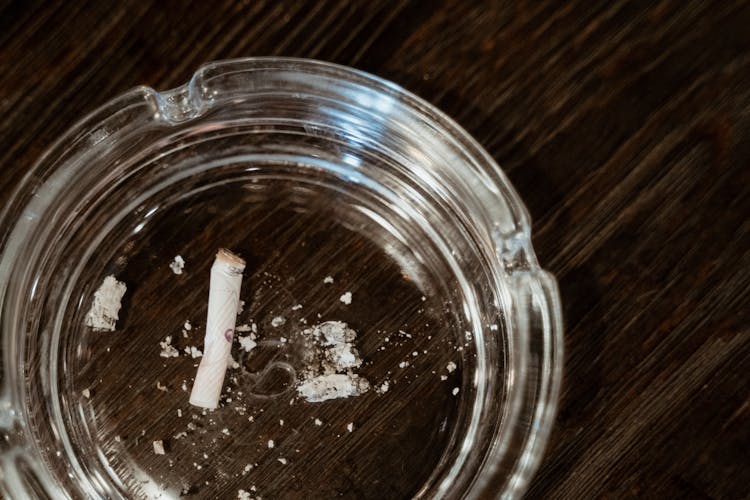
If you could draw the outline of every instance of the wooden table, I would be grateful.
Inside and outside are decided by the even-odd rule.
[[[528,498],[747,498],[750,493],[750,19],[750,3],[733,1],[487,2],[443,1],[380,2],[212,1],[192,2],[136,0],[123,2],[4,2],[0,10],[0,147],[0,201],[50,143],[83,114],[138,83],[164,90],[182,83],[204,61],[242,56],[281,55],[316,58],[353,66],[393,80],[443,109],[475,136],[506,171],[528,207],[534,221],[534,244],[542,264],[560,279],[566,328],[565,380],[558,420],[543,464],[530,486]]]

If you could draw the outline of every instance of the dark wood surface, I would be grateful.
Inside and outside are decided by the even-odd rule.
[[[47,146],[81,115],[139,83],[163,89],[182,84],[201,63],[222,58],[263,55],[312,57],[353,66],[395,81],[446,111],[478,139],[503,167],[525,201],[534,221],[534,242],[541,263],[560,279],[566,328],[565,381],[557,423],[542,466],[531,485],[527,498],[750,498],[750,3],[733,1],[487,2],[444,1],[381,2],[207,1],[139,1],[3,2],[0,14],[0,201]]]

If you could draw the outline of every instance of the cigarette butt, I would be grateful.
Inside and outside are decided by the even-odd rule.
[[[245,266],[245,261],[228,250],[220,249],[212,266],[211,271],[208,310],[203,354],[192,389],[189,402],[195,406],[212,409],[217,408],[229,359],[233,339],[243,271]]]

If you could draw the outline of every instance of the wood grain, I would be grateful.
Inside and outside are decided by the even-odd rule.
[[[560,280],[566,319],[565,383],[557,425],[542,467],[534,479],[527,498],[748,498],[750,465],[750,127],[750,3],[737,1],[485,2],[222,1],[210,2],[145,1],[4,2],[0,7],[0,202],[4,202],[23,174],[49,144],[83,114],[138,83],[165,89],[183,83],[201,63],[214,59],[258,55],[314,57],[361,68],[397,82],[445,110],[480,141],[508,173],[534,218],[534,241],[541,263]]]

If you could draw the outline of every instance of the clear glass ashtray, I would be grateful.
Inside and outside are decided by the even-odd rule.
[[[139,87],[97,109],[56,142],[28,173],[0,214],[0,327],[2,331],[2,398],[0,402],[0,492],[7,498],[358,498],[516,498],[523,492],[540,459],[554,416],[561,374],[562,336],[559,297],[554,279],[538,266],[531,244],[528,214],[500,168],[471,137],[441,112],[396,85],[352,69],[309,60],[258,58],[210,63],[197,71],[187,85],[165,92]],[[188,403],[205,332],[210,268],[218,248],[227,247],[247,260],[237,324],[255,336],[252,351],[234,343],[219,408],[205,411]],[[305,356],[301,333],[329,321],[342,321],[358,334],[353,342],[363,362],[356,373],[369,382],[369,389],[356,396],[313,402],[301,398],[298,389]],[[127,286],[115,331],[94,331],[85,321],[96,290],[110,274]],[[179,275],[171,265],[178,254],[185,262]]]

